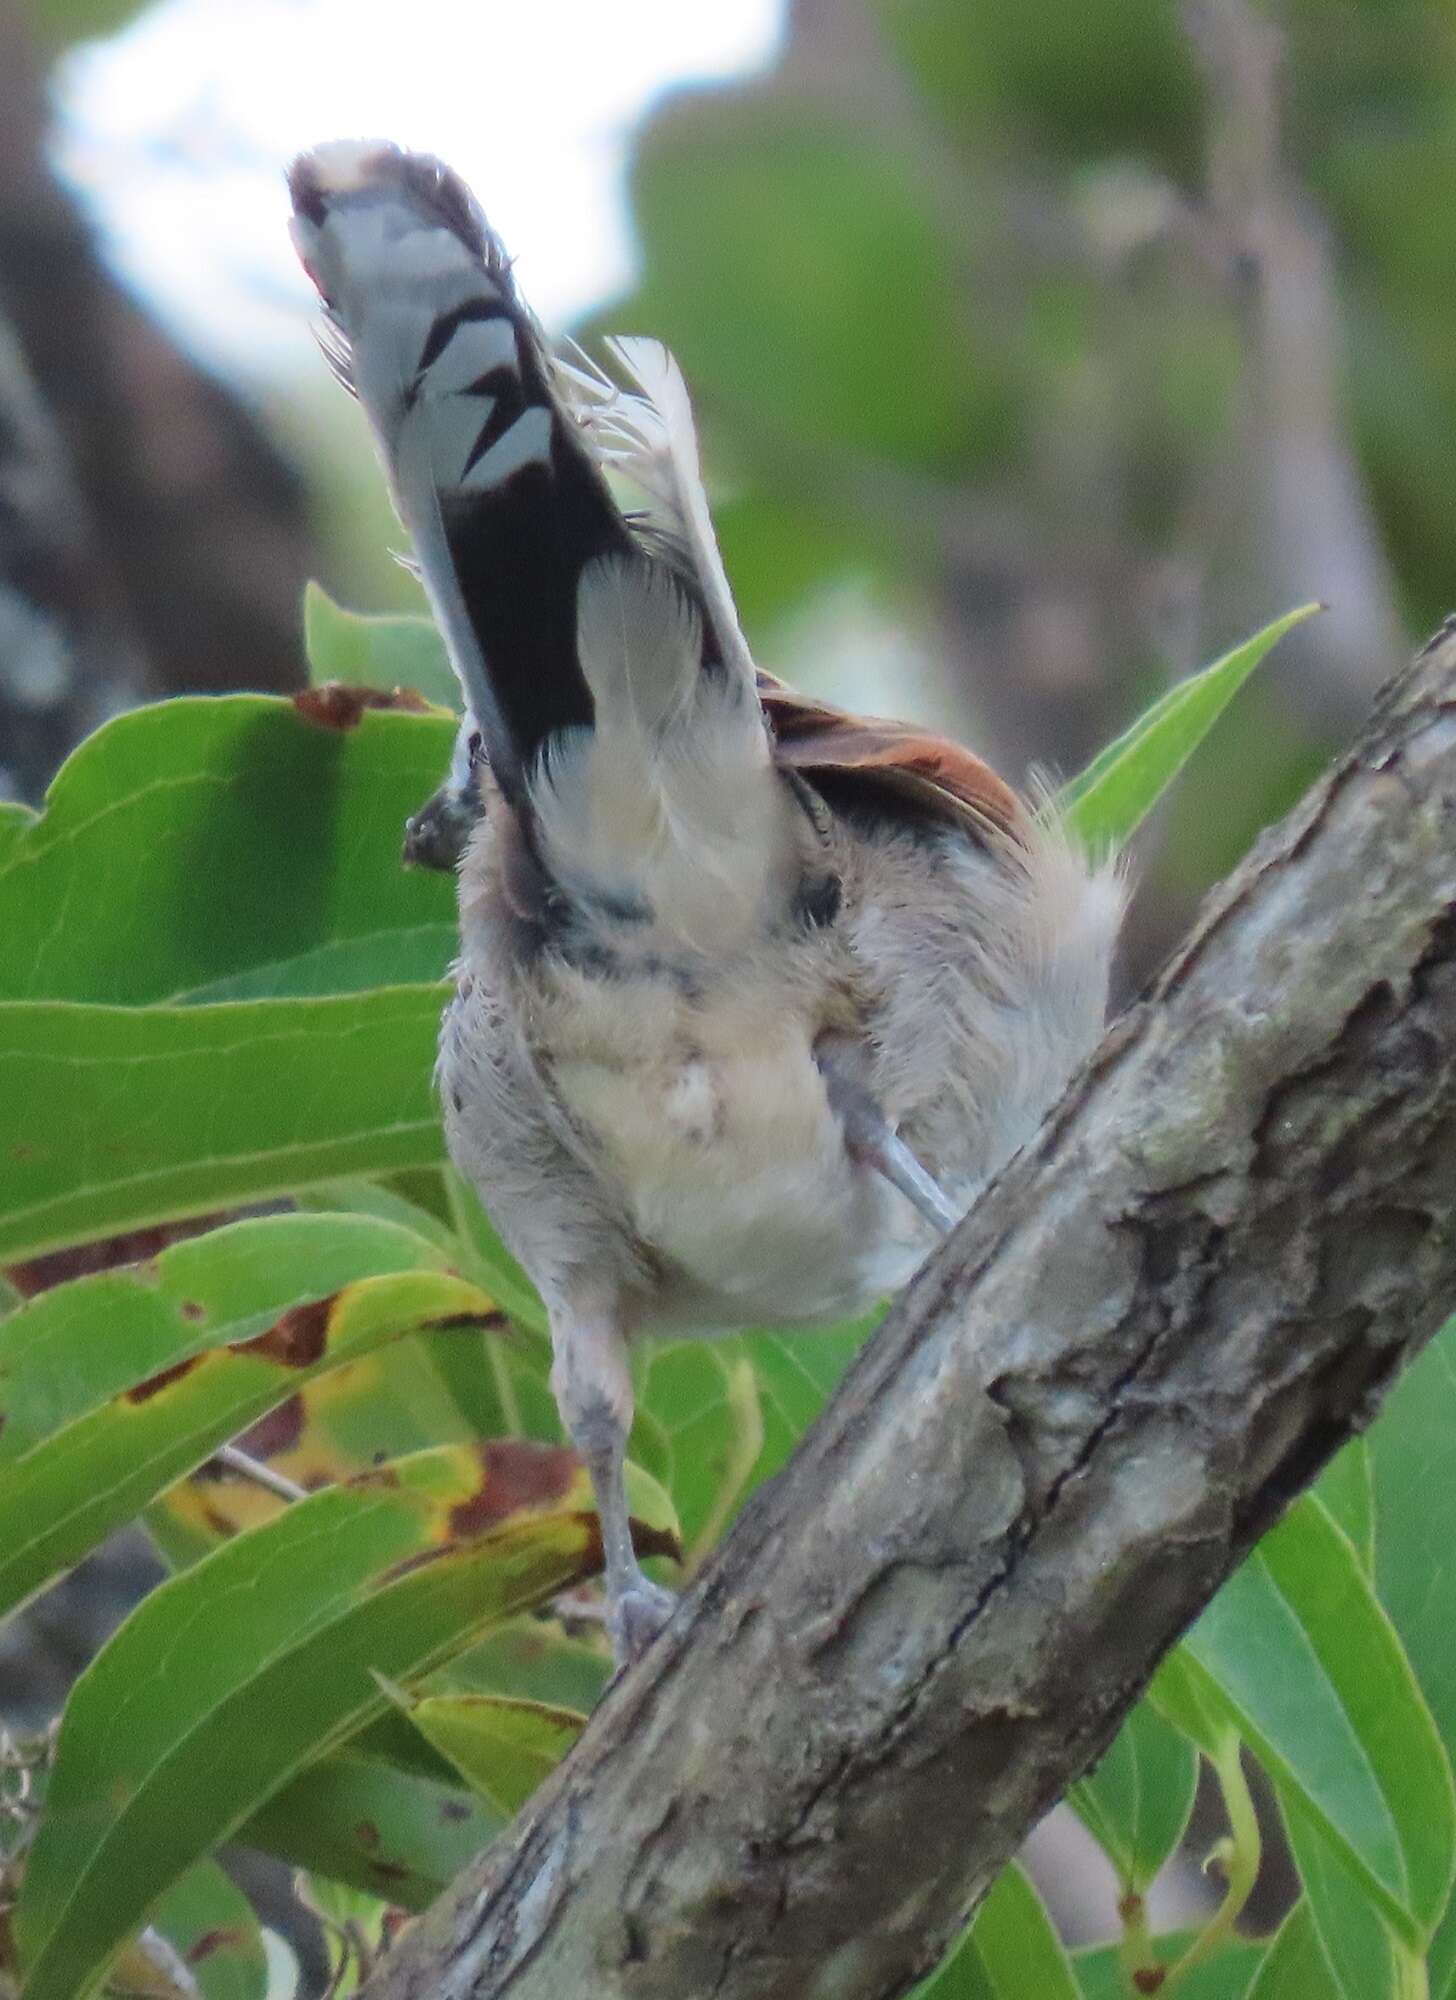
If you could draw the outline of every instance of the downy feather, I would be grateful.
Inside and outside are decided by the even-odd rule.
[[[578,603],[578,651],[596,710],[595,728],[562,735],[551,747],[531,792],[538,837],[553,874],[596,895],[645,905],[654,924],[696,948],[720,947],[757,916],[788,848],[783,792],[772,772],[768,741],[755,694],[737,676],[702,670],[700,616],[669,571],[640,557],[598,561],[583,574]]]

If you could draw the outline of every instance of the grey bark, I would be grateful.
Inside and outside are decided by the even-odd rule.
[[[1115,1026],[1058,1111],[912,1284],[780,1479],[757,1496],[648,1659],[611,1689],[573,1753],[509,1831],[404,1939],[368,1988],[371,1998],[699,2000],[889,2000],[924,1972],[1029,1829],[1104,1747],[1160,1659],[1256,1539],[1375,1405],[1456,1297],[1456,623],[1382,697],[1362,740],[1220,890],[1145,1000]]]

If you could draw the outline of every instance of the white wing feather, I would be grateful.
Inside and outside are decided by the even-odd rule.
[[[709,620],[727,668],[753,688],[754,670],[715,536],[701,473],[695,426],[686,385],[676,360],[662,343],[645,337],[610,338],[607,347],[636,386],[636,392],[618,386],[577,348],[555,360],[559,388],[576,413],[604,466],[630,480],[648,501],[647,525],[681,552],[696,574]]]

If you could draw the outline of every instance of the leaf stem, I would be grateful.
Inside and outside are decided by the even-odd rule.
[[[1260,1865],[1262,1845],[1255,1809],[1242,1766],[1242,1741],[1235,1732],[1222,1732],[1210,1761],[1218,1780],[1231,1833],[1217,1844],[1209,1860],[1221,1862],[1226,1878],[1225,1896],[1213,1917],[1183,1955],[1169,1969],[1160,1991],[1171,1995],[1190,1972],[1216,1954],[1235,1935],[1235,1927],[1252,1890]]]
[[[1139,1995],[1157,1991],[1166,1984],[1167,1969],[1159,1963],[1154,1952],[1145,1896],[1135,1887],[1127,1887],[1118,1901],[1118,1912],[1123,1931],[1118,1954],[1127,1990],[1130,1994]]]

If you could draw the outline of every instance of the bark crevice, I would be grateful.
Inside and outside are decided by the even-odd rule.
[[[1116,1024],[1059,1109],[907,1291],[779,1479],[755,1497],[647,1661],[611,1689],[575,1750],[509,1831],[404,1939],[370,1985],[371,2000],[576,2000],[886,2000],[915,1981],[1046,1807],[1099,1755],[1164,1653],[1282,1508],[1371,1416],[1396,1373],[1456,1303],[1456,634],[1449,630],[1382,694],[1365,737],[1227,882],[1145,1000]]]

